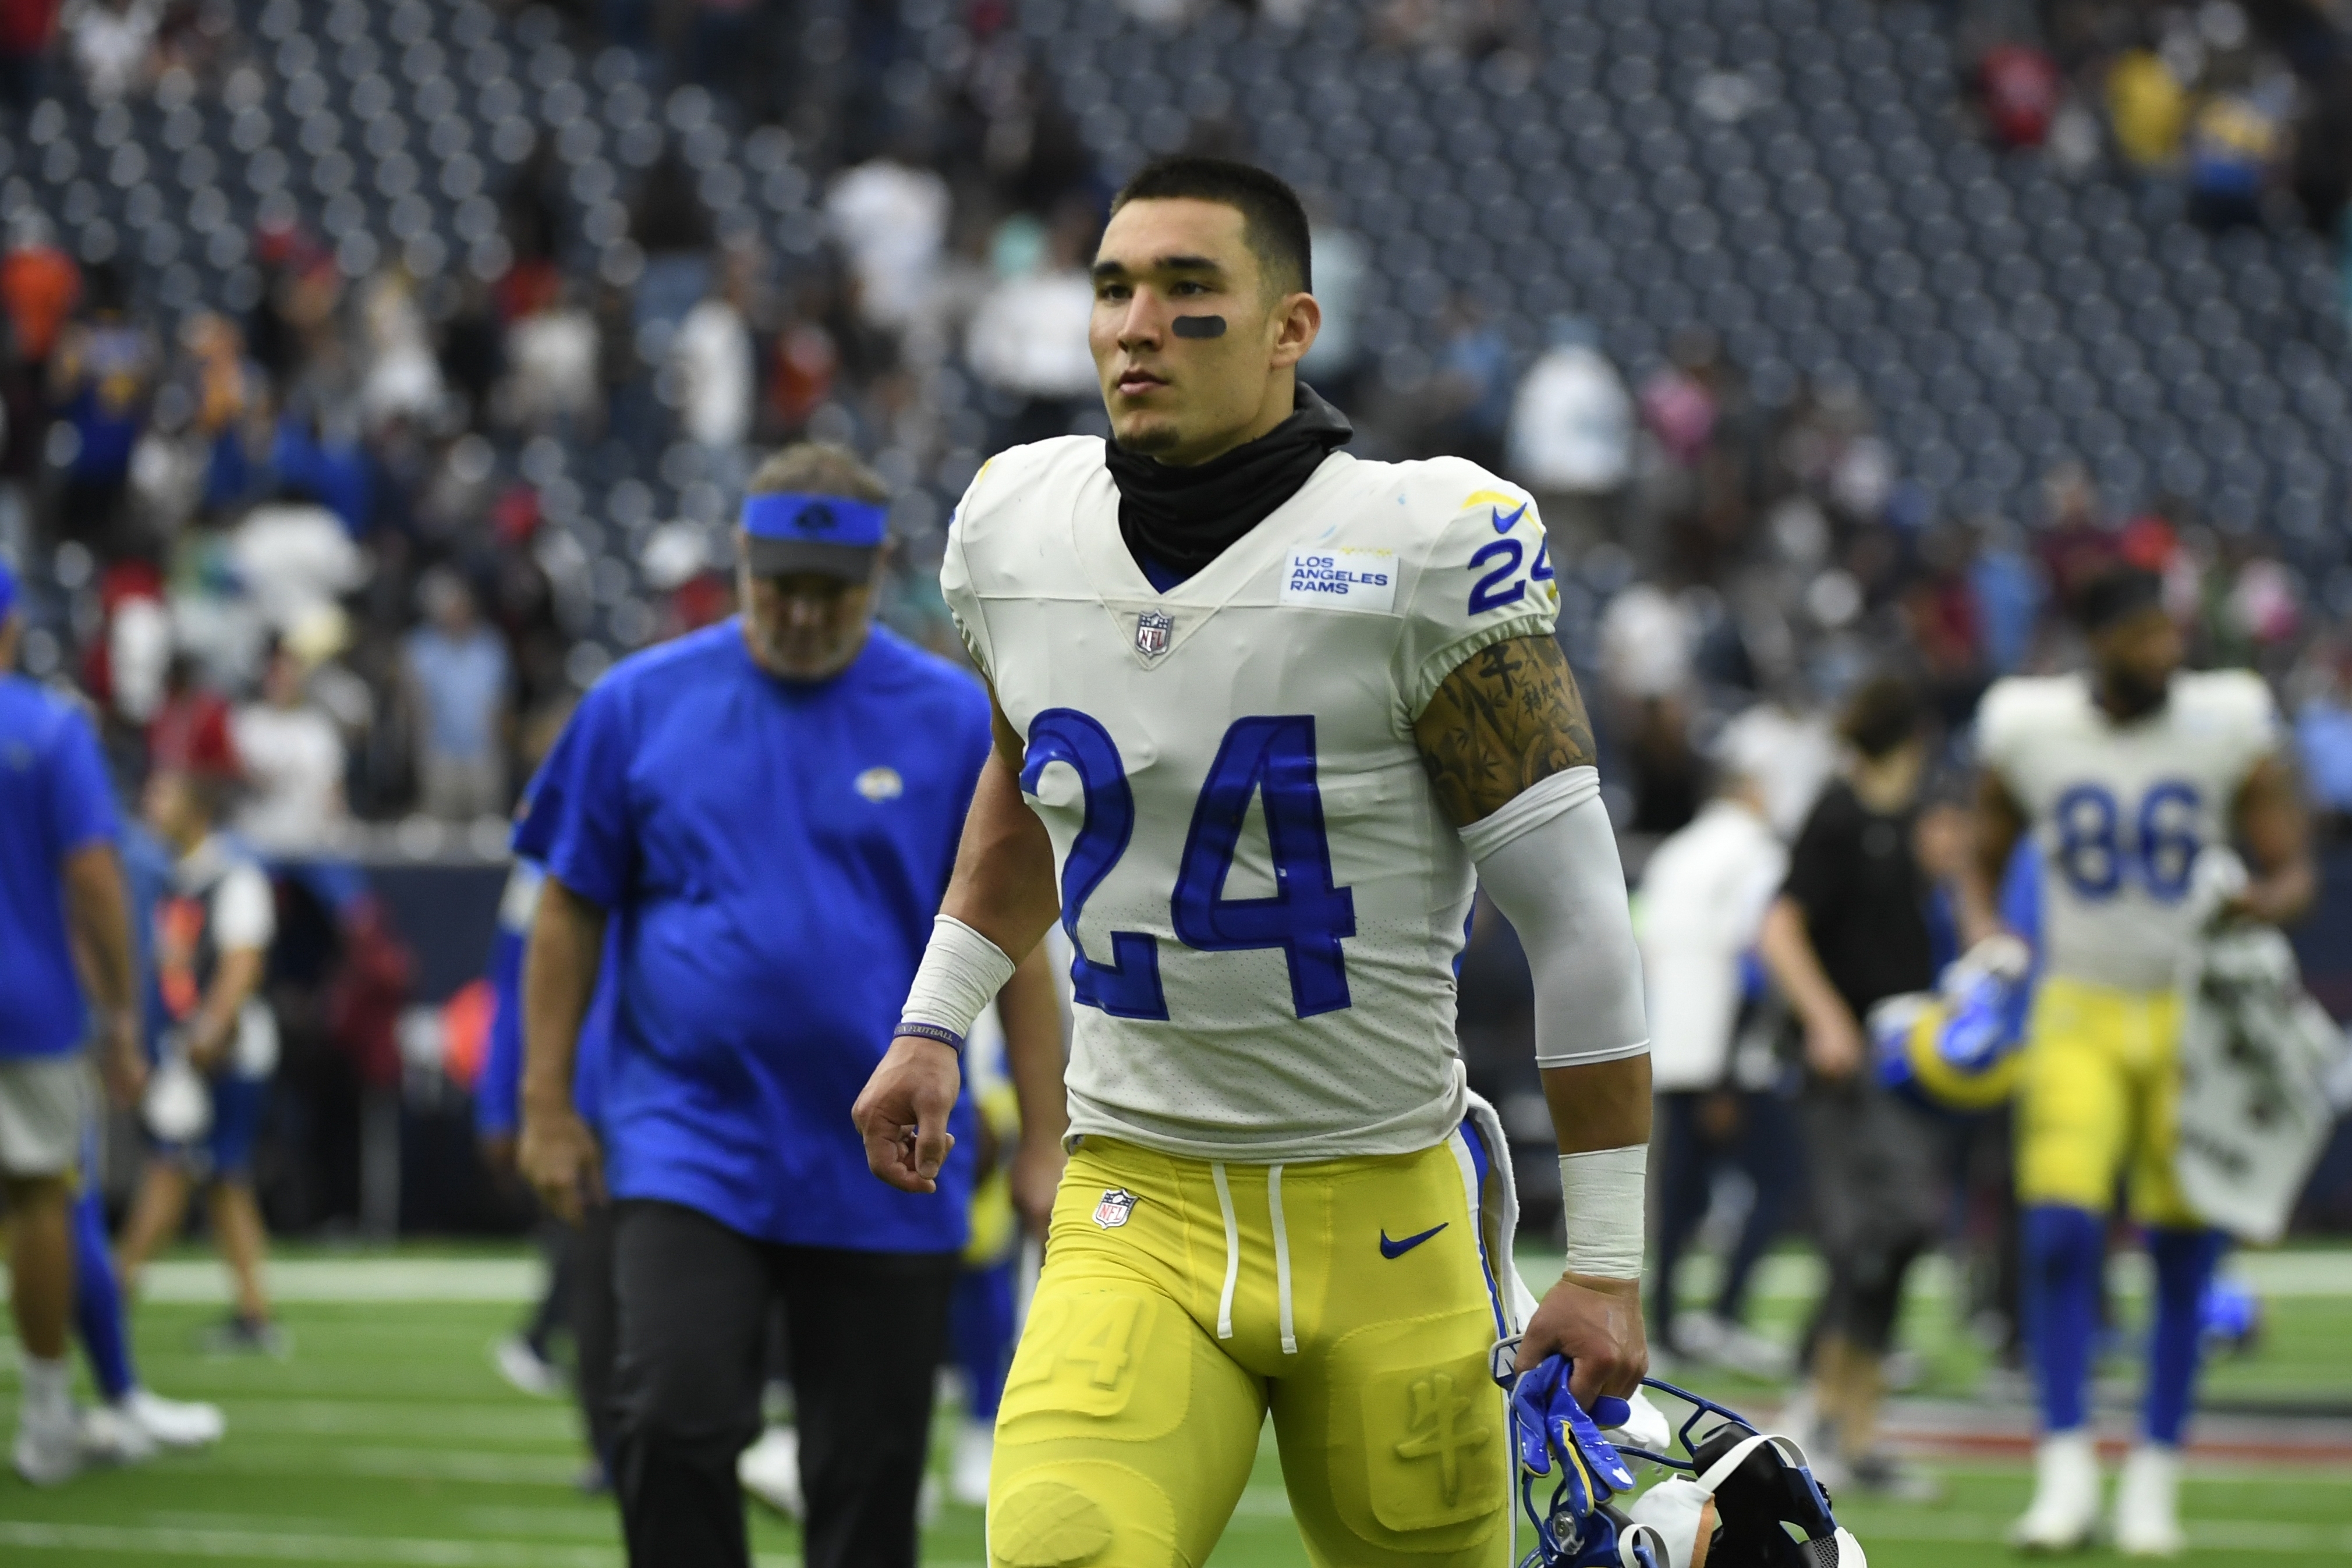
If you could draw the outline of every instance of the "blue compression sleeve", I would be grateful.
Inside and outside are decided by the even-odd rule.
[[[2084,1427],[2092,1345],[2096,1328],[2105,1249],[2104,1227],[2099,1216],[2061,1204],[2031,1207],[2023,1215],[2023,1316],[2040,1392],[2044,1429],[2053,1434],[2073,1431]]]
[[[87,1186],[74,1205],[75,1294],[76,1326],[90,1364],[94,1383],[109,1403],[122,1397],[136,1385],[120,1287],[111,1259],[102,1200],[94,1185]]]
[[[2149,1345],[2147,1390],[2143,1416],[2144,1433],[2151,1442],[2167,1447],[2179,1446],[2192,1403],[2201,1358],[2201,1301],[2223,1251],[2223,1236],[2213,1230],[2153,1229],[2147,1234],[2157,1286],[2156,1315]]]

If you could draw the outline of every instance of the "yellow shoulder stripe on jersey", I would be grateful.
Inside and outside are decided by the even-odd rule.
[[[1485,505],[1498,505],[1505,507],[1514,507],[1523,504],[1523,497],[1490,489],[1482,489],[1470,494],[1457,507],[1457,512],[1465,512]]]

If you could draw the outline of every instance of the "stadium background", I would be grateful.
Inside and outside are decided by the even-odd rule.
[[[502,865],[496,816],[445,810],[422,780],[445,693],[418,677],[422,606],[465,582],[507,664],[491,762],[509,789],[613,658],[725,611],[728,507],[748,453],[804,434],[854,444],[901,488],[892,622],[951,649],[931,573],[954,497],[995,446],[1099,423],[1082,340],[1085,261],[1108,191],[1151,153],[1188,147],[1259,157],[1310,196],[1329,336],[1309,376],[1357,419],[1363,455],[1462,452],[1537,486],[1558,538],[1563,640],[1591,690],[1629,865],[1696,805],[1714,737],[1752,710],[1815,745],[1822,706],[1862,670],[1893,664],[1933,689],[1957,772],[1974,696],[1993,675],[2068,659],[2063,595],[2087,562],[2119,552],[2163,570],[2205,662],[2256,664],[2280,690],[2330,835],[2326,903],[2297,936],[2315,992],[2352,1013],[2352,408],[2345,197],[2352,183],[2352,18],[2328,5],[1873,4],[1866,0],[754,0],[567,5],[129,2],[0,15],[0,201],[10,335],[0,544],[28,578],[26,667],[91,695],[127,786],[157,747],[224,747],[277,640],[341,747],[341,793],[279,848],[286,926],[270,982],[289,1044],[260,1171],[299,1353],[288,1365],[203,1363],[181,1353],[212,1289],[205,1263],[167,1269],[141,1322],[157,1386],[229,1400],[234,1437],[220,1454],[0,1505],[0,1541],[81,1561],[183,1556],[452,1562],[608,1558],[593,1505],[556,1506],[571,1469],[562,1413],[505,1401],[480,1353],[528,1286],[511,1245],[524,1211],[476,1160],[466,1092]],[[2259,1521],[2246,1562],[2343,1550],[2352,1503],[2340,1486],[2249,1485],[2238,1467],[2347,1456],[2352,1262],[2326,1239],[2352,1228],[2352,1148],[2339,1138],[2304,1205],[2301,1248],[2252,1266],[2273,1313],[2270,1343],[2216,1379],[2231,1406],[2191,1513]],[[1955,1500],[1922,1522],[1876,1515],[1895,1562],[1977,1561],[2011,1501],[2022,1416],[1939,1427],[1939,1409],[2006,1386],[1964,1332],[1965,1270],[1943,1270],[1914,1304],[1928,1364],[1909,1436],[1963,1462]],[[1548,488],[1513,415],[1528,372],[1583,344],[1629,400],[1606,481]],[[1463,1040],[1481,1088],[1527,1108],[1525,977],[1507,931],[1484,925],[1466,968]],[[1224,1562],[1286,1562],[1278,1490],[1255,1490]],[[1790,1252],[1767,1309],[1784,1323],[1803,1305],[1802,1251]],[[940,1556],[976,1557],[972,1521],[949,1515]],[[1529,1226],[1539,1239],[1557,1204],[1535,1184]]]

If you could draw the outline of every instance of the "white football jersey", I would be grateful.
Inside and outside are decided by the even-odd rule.
[[[1290,499],[1188,581],[1156,592],[1125,546],[1101,440],[1074,436],[1006,451],[978,475],[952,520],[940,581],[959,629],[1026,748],[1022,785],[1054,841],[1076,1006],[1067,1082],[1074,1132],[1118,1136],[1172,1154],[1265,1162],[1411,1152],[1434,1145],[1460,1122],[1467,1101],[1454,1036],[1455,971],[1474,890],[1473,865],[1427,779],[1411,727],[1447,674],[1488,643],[1552,632],[1558,598],[1540,522],[1526,494],[1461,459],[1383,465],[1334,453]]]
[[[1984,697],[1978,721],[1978,754],[1996,771],[2026,814],[2041,847],[2044,963],[2048,972],[2116,988],[2149,991],[2169,988],[2194,933],[2188,895],[2196,854],[2205,846],[2230,843],[2235,797],[2256,765],[2276,748],[2278,723],[2269,688],[2250,671],[2179,674],[2162,709],[2140,720],[2118,725],[2097,706],[2085,675],[2009,679],[1997,683]]]

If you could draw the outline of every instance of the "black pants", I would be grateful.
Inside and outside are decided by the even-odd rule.
[[[614,1462],[614,1430],[617,1416],[614,1400],[615,1366],[618,1354],[618,1313],[614,1265],[614,1209],[610,1204],[593,1204],[584,1209],[581,1225],[571,1239],[572,1275],[567,1311],[574,1343],[575,1392],[590,1447],[609,1473]]]
[[[1814,1226],[1828,1278],[1808,1341],[1832,1333],[1865,1353],[1883,1355],[1892,1345],[1909,1267],[1939,1238],[1945,1215],[1942,1177],[1948,1137],[1943,1128],[1865,1078],[1836,1082],[1809,1082],[1800,1104],[1811,1166]]]
[[[1790,1109],[1771,1092],[1663,1092],[1656,1096],[1660,1177],[1655,1272],[1645,1294],[1652,1316],[1652,1343],[1676,1349],[1673,1335],[1679,1269],[1698,1228],[1708,1213],[1717,1173],[1728,1164],[1748,1175],[1756,1195],[1731,1254],[1726,1260],[1713,1311],[1727,1321],[1744,1322],[1748,1289],[1755,1267],[1782,1228],[1802,1155],[1790,1125]]]
[[[780,1298],[787,1319],[807,1514],[803,1549],[806,1568],[914,1568],[918,1549],[917,1498],[928,1452],[934,1371],[943,1355],[957,1258],[952,1254],[884,1254],[757,1242],[684,1206],[631,1200],[615,1205],[614,1266],[620,1320],[614,1473],[631,1568],[742,1568],[751,1562],[735,1461],[757,1434],[770,1304]]]

